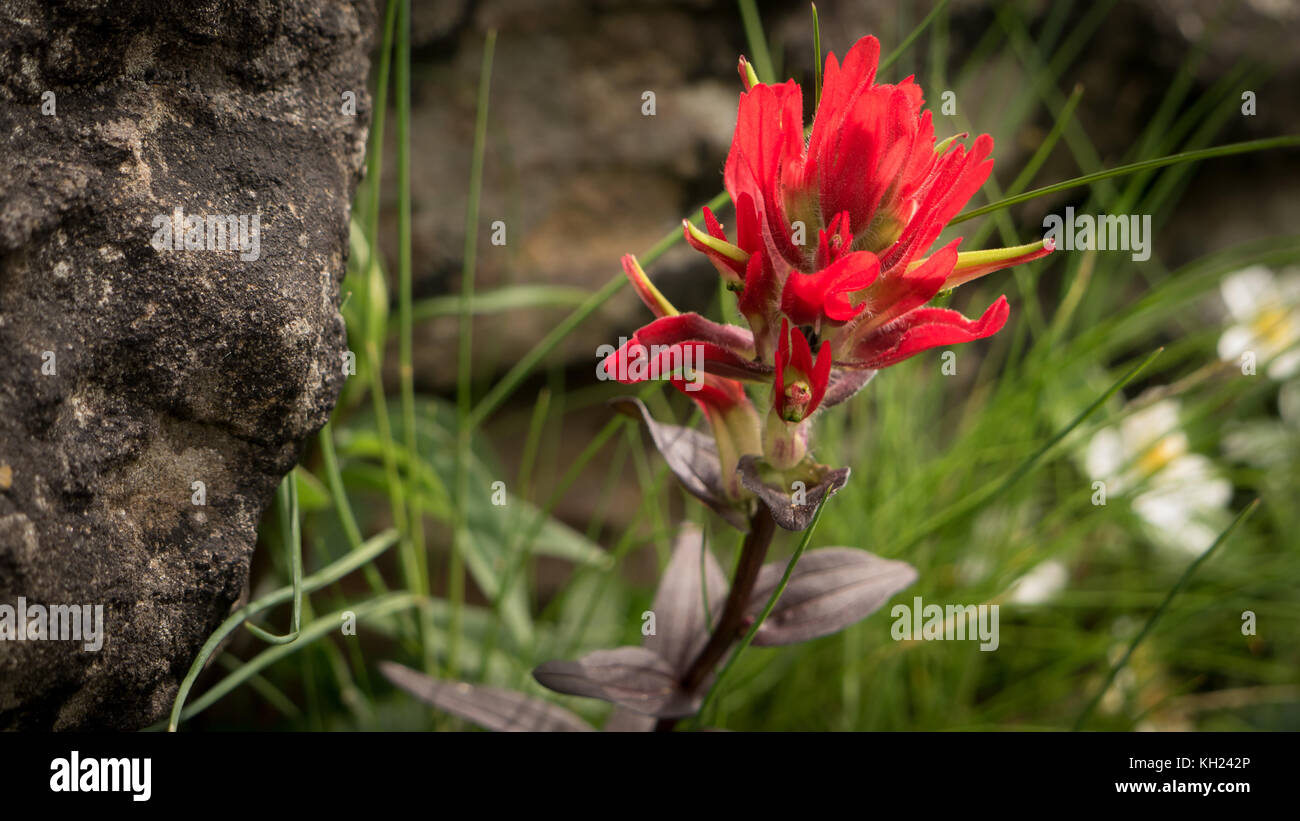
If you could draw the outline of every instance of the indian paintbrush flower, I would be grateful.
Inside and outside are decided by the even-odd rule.
[[[909,77],[896,84],[875,83],[880,43],[865,36],[840,61],[827,55],[822,92],[810,130],[804,132],[802,89],[795,81],[763,84],[743,57],[738,68],[744,86],[723,178],[737,214],[734,243],[710,208],[703,211],[703,228],[683,220],[685,242],[707,256],[731,292],[750,329],[714,323],[698,314],[679,314],[653,285],[633,257],[624,258],[624,271],[656,318],[603,364],[611,376],[631,357],[648,355],[667,368],[688,349],[713,382],[704,395],[690,395],[703,410],[717,444],[722,495],[744,507],[749,495],[730,480],[742,455],[762,456],[768,477],[784,486],[797,477],[824,474],[809,455],[809,421],[815,411],[847,399],[879,369],[894,365],[926,350],[988,337],[1004,327],[1011,309],[1002,296],[975,319],[928,304],[940,293],[1002,268],[1039,258],[1053,251],[1051,243],[961,253],[960,237],[931,252],[929,248],[991,173],[993,138],[980,134],[968,150],[959,135],[938,141],[919,86]],[[772,385],[772,402],[760,432],[742,382]]]
[[[803,552],[806,540],[790,560],[763,564],[776,528],[806,530],[822,502],[846,483],[850,470],[819,464],[810,456],[810,428],[816,412],[849,399],[880,370],[931,348],[983,338],[1003,328],[1010,310],[1003,296],[975,319],[927,304],[941,292],[993,271],[1051,253],[1047,243],[962,254],[957,239],[930,253],[941,232],[989,176],[992,139],[982,134],[969,151],[953,137],[936,144],[930,113],[921,113],[922,93],[910,77],[896,85],[874,84],[880,45],[868,36],[852,47],[842,64],[828,55],[823,90],[811,131],[805,140],[799,84],[763,84],[743,57],[738,66],[744,89],[724,178],[736,212],[735,243],[707,207],[702,229],[684,220],[685,241],[707,256],[735,298],[748,329],[677,311],[630,255],[623,259],[624,273],[655,318],[602,360],[600,374],[629,384],[662,377],[698,405],[712,434],[655,420],[639,399],[614,399],[616,409],[641,418],[663,458],[684,488],[745,533],[730,586],[698,529],[683,527],[653,604],[659,630],[642,645],[591,652],[574,661],[548,661],[533,670],[536,681],[557,692],[603,699],[618,706],[606,729],[671,729],[676,720],[699,713],[719,664],[746,630],[756,645],[788,644],[834,633],[864,618],[917,578],[912,566],[855,548],[833,547]],[[494,729],[590,730],[591,726],[565,709],[523,694],[464,684],[450,686],[391,664],[384,672],[397,684],[430,703]],[[770,389],[764,420],[746,392],[745,382]]]

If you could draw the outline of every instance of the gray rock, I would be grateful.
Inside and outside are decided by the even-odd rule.
[[[157,0],[5,0],[0,3],[0,178],[0,509],[0,605],[103,605],[103,646],[90,652],[78,641],[0,640],[0,729],[137,729],[164,715],[201,643],[244,597],[258,520],[307,438],[324,424],[341,387],[345,330],[337,309],[347,247],[349,207],[362,167],[370,109],[366,80],[376,21],[372,0],[212,0],[184,6]],[[215,220],[204,222],[203,249],[159,250],[162,226],[178,207],[187,216],[245,215],[250,247],[223,251]],[[355,93],[355,116],[343,112],[344,92]],[[196,482],[202,482],[207,504],[195,504]]]

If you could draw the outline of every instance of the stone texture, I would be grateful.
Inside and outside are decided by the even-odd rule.
[[[0,603],[103,604],[105,641],[98,653],[66,641],[0,641],[0,729],[139,728],[164,715],[200,644],[244,597],[257,524],[281,477],[295,462],[305,439],[325,422],[341,386],[345,330],[337,309],[347,247],[349,207],[361,170],[370,111],[366,82],[376,19],[371,0],[212,0],[181,6],[157,0],[4,0],[0,5],[0,179],[0,476]],[[179,207],[188,215],[259,215],[260,255],[245,261],[237,251],[155,249],[153,218]],[[344,91],[356,93],[356,116],[342,113]],[[206,506],[192,504],[195,480],[206,485]],[[41,112],[53,91],[55,112]]]

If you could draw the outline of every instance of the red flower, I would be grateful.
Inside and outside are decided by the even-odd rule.
[[[829,489],[833,472],[809,456],[810,415],[853,396],[880,370],[928,349],[988,337],[1005,326],[1010,308],[1002,296],[977,319],[927,305],[941,292],[1004,267],[1036,259],[1055,249],[1046,243],[958,254],[959,238],[931,252],[941,232],[990,175],[993,140],[986,135],[977,136],[969,150],[954,137],[937,143],[930,113],[921,111],[922,93],[910,77],[895,85],[874,83],[880,46],[870,36],[859,41],[840,62],[828,55],[823,93],[807,140],[802,123],[802,92],[795,82],[760,84],[743,57],[739,69],[745,86],[723,178],[736,210],[734,243],[711,209],[703,210],[703,228],[683,221],[685,241],[708,257],[736,298],[749,329],[715,323],[697,314],[678,312],[650,281],[633,257],[624,257],[624,271],[656,318],[602,358],[599,375],[630,383],[663,378],[700,405],[713,436],[655,422],[641,405],[639,412],[682,485],[724,515],[739,516],[755,494],[776,513],[789,513],[784,491],[793,476]],[[772,383],[773,395],[766,419],[761,422],[740,380]]]
[[[810,324],[833,345],[837,361],[849,367],[884,367],[930,347],[992,335],[1004,325],[1007,311],[995,304],[975,323],[951,311],[909,316],[941,291],[995,270],[1041,257],[1053,249],[1043,244],[958,255],[955,242],[929,257],[924,256],[946,225],[984,183],[991,171],[993,140],[987,135],[978,136],[969,152],[953,138],[937,144],[930,112],[921,112],[922,92],[910,77],[896,85],[874,83],[880,45],[873,37],[863,37],[840,62],[828,54],[822,95],[807,142],[803,139],[801,87],[792,80],[775,86],[747,81],[741,97],[736,129],[724,176],[745,232],[729,270],[737,279],[742,256],[746,273],[739,300],[755,334],[755,348],[761,355],[770,352],[779,312],[798,324]],[[753,237],[755,221],[762,236]],[[913,326],[928,329],[911,334]]]

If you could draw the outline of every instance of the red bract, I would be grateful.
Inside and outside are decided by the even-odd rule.
[[[760,250],[762,242],[757,214],[747,195],[736,203],[738,226],[737,246],[728,242],[725,231],[711,210],[706,206],[703,211],[707,233],[702,232],[688,220],[683,220],[683,233],[688,244],[693,248],[706,254],[730,288],[737,291],[742,290],[746,283],[747,264],[751,254]]]
[[[695,313],[665,316],[642,327],[618,349],[603,360],[601,367],[604,377],[629,384],[658,379],[694,379],[693,370],[731,378],[767,381],[772,370],[755,361],[752,335],[742,328],[713,322]]]
[[[798,423],[808,417],[817,409],[826,393],[830,376],[832,361],[829,343],[823,342],[814,361],[809,343],[802,332],[795,328],[792,333],[787,321],[783,319],[779,337],[779,346],[775,361],[773,407],[783,421]]]
[[[637,409],[682,485],[724,515],[740,514],[757,497],[782,527],[806,528],[816,507],[792,506],[785,494],[798,481],[817,500],[834,491],[848,475],[817,463],[809,453],[811,415],[852,397],[878,371],[926,350],[987,337],[1004,327],[1010,310],[1003,296],[976,319],[929,305],[939,293],[1001,268],[1042,257],[1054,249],[1043,241],[1013,248],[958,253],[959,238],[931,252],[931,246],[991,173],[993,140],[980,134],[969,149],[952,138],[936,143],[931,114],[922,111],[922,92],[910,77],[895,85],[874,83],[880,46],[868,36],[851,48],[842,64],[828,55],[823,93],[806,140],[802,119],[802,91],[797,83],[762,84],[743,57],[739,69],[744,86],[724,178],[736,212],[733,238],[710,209],[703,209],[703,228],[683,220],[684,239],[709,259],[732,292],[749,329],[719,324],[673,308],[630,256],[623,269],[656,318],[601,361],[601,375],[627,382],[664,378],[701,406],[713,437],[653,421],[642,405]],[[773,385],[767,418],[760,420],[739,380]]]
[[[864,302],[853,306],[850,297],[876,282],[880,266],[874,255],[862,251],[845,254],[813,274],[790,273],[782,290],[781,311],[796,324],[818,325],[823,317],[834,322],[843,322],[856,318],[868,305]]]
[[[629,255],[623,259],[624,272],[647,307],[659,317],[642,328],[599,363],[598,373],[604,378],[632,384],[654,379],[665,379],[699,406],[712,432],[709,448],[694,448],[695,441],[666,433],[671,426],[656,425],[656,445],[675,448],[669,465],[690,490],[722,514],[748,497],[736,468],[742,455],[761,452],[759,417],[740,382],[723,374],[766,381],[771,378],[772,368],[756,361],[752,333],[742,328],[712,322],[695,313],[680,314],[652,284],[633,256]]]
[[[942,291],[997,269],[1043,256],[1053,249],[1040,245],[978,253],[979,259],[964,260],[954,244],[928,258],[923,254],[991,173],[993,140],[986,134],[978,137],[969,151],[953,139],[937,144],[930,112],[921,112],[922,92],[910,77],[896,85],[874,83],[880,44],[865,36],[849,51],[841,65],[832,54],[827,56],[822,95],[808,139],[803,139],[801,87],[792,80],[776,85],[746,82],[724,177],[744,230],[729,270],[737,277],[741,258],[747,270],[739,302],[755,333],[755,348],[762,355],[770,352],[780,313],[797,324],[810,325],[833,344],[837,362],[848,367],[884,367],[933,346],[990,335],[1001,328],[1007,313],[994,305],[975,323],[952,313],[907,317]],[[726,234],[711,220],[709,233],[722,244]],[[923,333],[907,333],[914,324],[931,329]],[[749,227],[757,217],[761,238]],[[888,357],[873,353],[883,350],[897,351]],[[758,286],[758,294],[748,294],[751,283]]]

